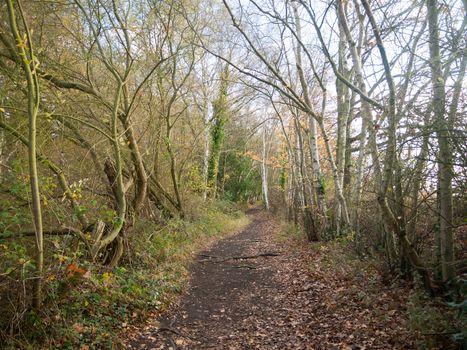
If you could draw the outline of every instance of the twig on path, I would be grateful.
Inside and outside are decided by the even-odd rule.
[[[422,335],[427,336],[433,335],[434,336],[441,335],[439,336],[443,336],[455,334],[460,332],[457,330],[456,331],[442,332],[436,332],[422,333]]]
[[[161,331],[167,331],[177,335],[181,337],[183,337],[189,339],[193,341],[197,341],[199,340],[190,336],[191,335],[184,334],[175,329],[169,327],[162,326],[158,328],[159,333]]]
[[[199,256],[209,258],[219,259],[219,257],[205,254],[198,254]]]
[[[175,350],[179,349],[178,348],[175,342],[172,338],[172,337],[169,336],[169,340],[173,349]]]
[[[275,256],[277,256],[282,255],[276,252],[268,252],[264,253],[261,253],[256,255],[246,256],[236,256],[224,259],[223,261],[232,260],[239,260],[248,259],[252,259],[260,257]]]
[[[238,256],[228,257],[223,259],[217,258],[217,260],[207,259],[199,260],[196,262],[214,262],[218,263],[219,262],[223,262],[231,260],[240,260],[253,259],[261,257],[265,257],[272,256],[272,257],[281,255],[280,253],[274,252],[268,252],[264,253],[261,253],[256,255],[246,256]]]
[[[167,331],[175,334],[181,336],[183,336],[180,332],[175,329],[168,327],[162,326],[158,328],[158,331]]]

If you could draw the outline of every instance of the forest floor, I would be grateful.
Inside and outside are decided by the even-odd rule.
[[[363,270],[350,274],[345,261],[339,261],[325,245],[312,246],[303,241],[287,239],[280,235],[280,225],[266,212],[251,209],[252,223],[240,233],[217,242],[209,249],[197,255],[192,265],[190,286],[180,299],[161,315],[155,315],[153,322],[139,329],[130,331],[125,345],[127,349],[345,349],[420,349],[420,338],[408,330],[407,301],[412,289],[407,286],[386,287],[375,275]]]

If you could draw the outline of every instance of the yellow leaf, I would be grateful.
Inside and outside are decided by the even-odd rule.
[[[109,282],[112,275],[112,273],[110,272],[105,272],[102,274],[103,280],[106,284],[107,283]]]

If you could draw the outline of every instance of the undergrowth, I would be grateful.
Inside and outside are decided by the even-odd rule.
[[[277,240],[290,244],[296,251],[307,251],[311,256],[309,264],[311,273],[316,273],[322,276],[331,276],[330,280],[337,281],[341,286],[346,285],[346,294],[352,294],[358,300],[362,307],[371,309],[375,318],[385,322],[394,317],[394,313],[399,314],[399,321],[413,339],[413,346],[418,349],[467,349],[467,303],[466,299],[467,283],[463,279],[463,287],[458,292],[457,298],[459,302],[448,302],[440,298],[432,298],[424,292],[421,281],[415,280],[404,281],[395,276],[388,275],[387,269],[381,261],[370,256],[363,257],[356,253],[352,237],[340,237],[334,240],[318,242],[307,242],[305,233],[299,227],[289,224],[283,224]]]
[[[10,318],[2,320],[0,338],[0,348],[11,349],[78,349],[82,350],[97,349],[118,349],[122,347],[120,336],[134,325],[144,321],[152,314],[162,311],[186,286],[188,279],[188,268],[194,253],[207,246],[213,241],[243,228],[248,222],[248,218],[230,203],[217,203],[197,209],[197,217],[190,220],[171,219],[163,227],[148,219],[136,222],[125,242],[126,253],[121,265],[113,269],[92,264],[83,257],[78,246],[75,251],[64,254],[55,254],[52,261],[47,261],[50,267],[46,280],[46,296],[41,313],[32,312],[26,305]],[[21,300],[23,281],[18,280],[16,293],[2,295],[3,299],[14,297]],[[17,248],[21,252],[13,258],[28,261],[24,249]],[[7,252],[12,250],[12,245],[22,246],[17,243],[9,243],[0,248]],[[61,242],[52,239],[51,243],[59,251]]]

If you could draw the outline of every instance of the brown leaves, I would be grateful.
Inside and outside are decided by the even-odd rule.
[[[67,277],[71,278],[74,277],[82,276],[88,271],[84,269],[79,267],[76,263],[73,262],[68,265],[66,269]]]

